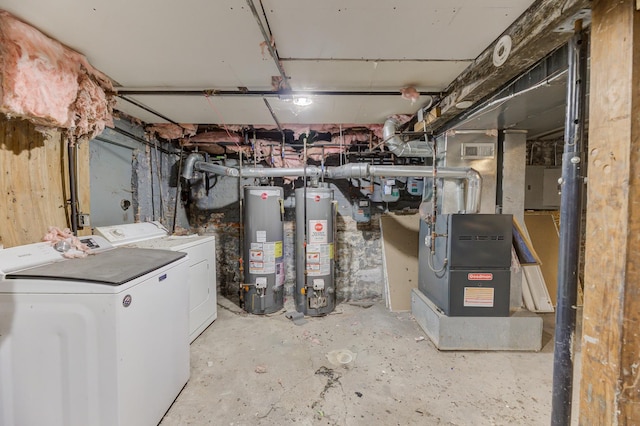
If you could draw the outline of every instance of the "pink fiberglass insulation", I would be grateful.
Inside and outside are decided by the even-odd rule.
[[[112,94],[113,89],[111,81],[104,75],[90,65],[85,57],[50,38],[4,11],[0,11],[0,112],[26,119],[38,125],[67,129],[70,137],[77,139],[83,138],[89,139],[103,131],[105,125],[113,126],[112,111],[115,101]]]
[[[147,126],[146,129],[149,133],[154,134],[166,140],[173,140],[193,136],[197,133],[197,125],[191,124],[158,123]]]
[[[408,86],[410,87],[402,88],[401,91],[401,96],[403,99],[410,100],[412,104],[416,102],[419,98],[421,94],[412,86]]]

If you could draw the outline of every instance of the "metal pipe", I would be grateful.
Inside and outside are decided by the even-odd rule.
[[[347,179],[385,176],[386,177],[434,177],[434,168],[427,166],[408,166],[398,165],[388,166],[370,165],[367,163],[350,163],[343,166],[327,168],[326,173],[327,177],[333,179]],[[466,213],[478,213],[480,209],[482,178],[478,171],[472,168],[454,167],[444,167],[442,168],[437,168],[435,175],[436,179],[458,179],[467,181],[467,194],[465,208]]]
[[[180,124],[175,121],[174,121],[160,113],[154,110],[139,102],[122,95],[122,94],[118,93],[117,96],[118,96],[122,99],[150,113],[171,123],[176,125]]]
[[[395,133],[400,124],[395,118],[391,117],[384,122],[383,129],[383,140],[388,149],[397,156],[402,157],[428,157],[433,156],[433,151],[428,142],[418,139],[405,142]]]
[[[165,220],[164,203],[164,193],[162,186],[163,182],[162,169],[162,162],[160,158],[158,153],[157,140],[154,139],[155,155],[155,160],[157,172],[160,200],[159,204],[160,210],[160,219],[163,224]],[[153,154],[149,153],[150,157]]]
[[[283,91],[273,90],[219,90],[211,88],[179,89],[171,89],[156,87],[121,87],[115,88],[118,96],[142,108],[137,102],[125,97],[131,95],[177,96],[205,96],[203,95],[226,97],[275,97],[279,98],[284,97],[291,98],[309,96],[390,96],[394,97],[402,95],[400,91],[375,91],[369,90],[365,91],[329,90],[306,90],[302,91],[290,90]],[[440,92],[421,92],[422,95],[436,96]],[[149,110],[149,112],[158,115],[155,111]]]
[[[149,150],[148,153],[149,170],[150,184],[151,205],[152,211],[152,220],[154,221],[156,220],[155,199],[154,181],[153,164],[153,154],[151,150]]]
[[[68,169],[70,197],[70,224],[72,233],[77,236],[78,226],[77,192],[77,185],[74,160],[74,150],[77,149],[77,145],[72,143],[68,138],[67,143]]]
[[[266,98],[262,98],[269,111],[278,129],[282,134],[282,135],[284,139],[284,132],[282,127],[274,111],[269,103]]]
[[[210,163],[203,161],[197,161],[194,165],[194,169],[197,171],[202,171],[207,172],[233,177],[239,177],[240,174],[238,169],[221,165]],[[246,174],[243,169],[243,176],[246,176]]]
[[[341,166],[335,167],[328,167],[326,170],[326,174],[328,178],[333,179],[341,179],[364,178],[369,177],[369,163],[348,163]]]
[[[434,168],[425,166],[392,165],[388,166],[372,165],[365,163],[349,163],[341,166],[323,168],[315,166],[310,166],[291,168],[269,168],[251,167],[242,169],[242,177],[252,178],[295,177],[310,177],[317,178],[325,176],[330,179],[354,179],[372,177],[432,177]],[[436,177],[440,179],[458,179],[467,181],[467,193],[465,209],[466,213],[475,213],[479,212],[482,179],[480,175],[475,169],[459,167],[437,168]],[[230,167],[209,163],[202,161],[196,161],[193,169],[234,177],[239,177],[238,169]],[[189,162],[189,157],[185,163],[185,170]]]
[[[180,198],[181,194],[181,180],[177,179],[176,193],[176,197],[174,206],[173,217],[172,230],[172,234],[175,234],[176,227],[177,213]],[[180,153],[178,161],[179,162],[178,167],[178,176],[182,176],[183,157],[182,159],[183,146],[181,144],[180,149]]]
[[[195,169],[195,162],[204,162],[204,158],[201,154],[195,153],[191,153],[183,163],[182,171],[181,175],[183,178],[188,180],[193,178],[193,173]]]
[[[558,281],[555,331],[551,426],[571,425],[571,415],[573,380],[573,355],[572,351],[576,324],[576,307],[581,229],[583,177],[581,175],[583,158],[582,145],[584,135],[586,80],[586,63],[588,52],[588,36],[582,29],[582,20],[575,22],[575,33],[568,44],[567,104],[565,122],[565,140],[562,167],[559,258],[558,267]]]
[[[259,28],[262,34],[267,47],[272,58],[282,78],[282,82],[285,87],[290,90],[290,86],[285,72],[280,62],[277,54],[273,46],[272,47],[271,36],[267,32],[264,26],[256,8],[252,0],[247,0],[247,3],[252,13],[255,18]]]
[[[287,168],[274,168],[270,169],[264,168],[254,168],[247,171],[254,177],[269,177],[302,176],[306,175],[308,177],[319,177],[322,175],[322,171],[319,167],[315,166],[305,166],[307,167]]]

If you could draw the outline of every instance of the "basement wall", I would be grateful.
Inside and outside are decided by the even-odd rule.
[[[376,300],[382,298],[384,287],[379,218],[381,213],[372,214],[371,223],[357,223],[351,216],[350,204],[337,188],[334,195],[339,204],[339,211],[337,220],[336,261],[335,272],[337,299],[341,302],[348,301]],[[238,291],[241,281],[241,274],[238,266],[241,253],[238,189],[238,178],[219,177],[215,187],[210,190],[208,196],[200,184],[192,188],[192,195],[199,196],[189,207],[189,218],[193,230],[201,234],[216,234],[218,248],[217,252],[218,282],[221,294],[238,301]],[[285,201],[284,246],[285,278],[285,294],[289,297],[293,296],[295,285],[295,209],[292,205],[291,194]],[[202,207],[215,207],[208,210]],[[252,183],[247,180],[244,184]]]
[[[179,196],[178,179],[178,166],[179,152],[172,144],[154,139],[148,140],[143,127],[122,119],[115,121],[115,129],[108,129],[91,141],[91,198],[96,208],[92,219],[92,227],[158,220],[170,230],[173,229],[176,200]],[[188,232],[189,227],[183,203],[177,202],[176,232]]]

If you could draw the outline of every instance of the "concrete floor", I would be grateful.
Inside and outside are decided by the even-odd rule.
[[[264,316],[249,315],[227,299],[220,297],[217,320],[191,345],[191,379],[161,422],[161,426],[184,425],[523,425],[548,425],[550,421],[553,356],[552,328],[553,314],[546,317],[542,352],[439,352],[408,313],[392,313],[380,302],[359,305],[339,304],[333,314],[320,318],[309,318],[306,324],[297,326],[281,313]],[[355,353],[355,360],[343,365],[337,362],[335,350]],[[284,307],[293,310],[289,300]]]

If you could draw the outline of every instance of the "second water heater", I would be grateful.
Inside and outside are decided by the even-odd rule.
[[[319,316],[328,314],[335,308],[336,298],[334,274],[335,264],[335,238],[336,206],[334,202],[333,190],[325,187],[308,187],[295,189],[296,211],[296,281],[295,298],[297,311],[312,316]]]

